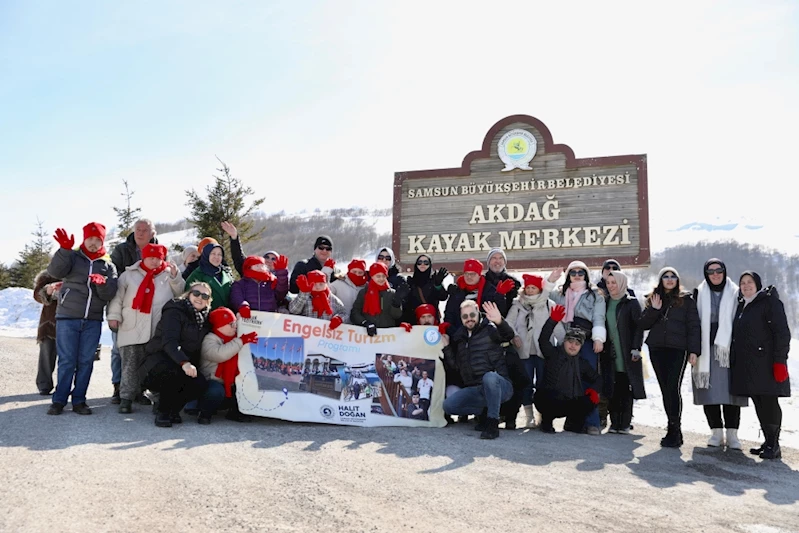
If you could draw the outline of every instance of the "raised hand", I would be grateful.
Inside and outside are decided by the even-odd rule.
[[[90,282],[95,284],[96,285],[102,285],[106,283],[106,277],[101,274],[97,273],[89,274],[89,278]]]
[[[323,267],[327,267],[333,269],[335,266],[336,262],[332,258],[328,258],[325,262],[323,266]]]
[[[515,282],[511,279],[506,279],[500,282],[499,282],[496,289],[498,293],[504,296],[505,295],[515,288]]]
[[[552,307],[550,313],[550,318],[556,322],[561,322],[565,318],[566,314],[566,310],[564,306],[558,304]]]
[[[288,265],[288,257],[284,255],[278,255],[277,259],[273,262],[274,270],[283,270],[287,269]]]
[[[296,282],[298,287],[301,292],[305,293],[309,293],[312,289],[312,285],[304,274],[300,274],[297,278]]]
[[[231,223],[227,221],[223,221],[220,225],[223,230],[231,239],[236,240],[238,236],[237,228]]]
[[[258,337],[257,332],[252,332],[240,335],[240,340],[241,338],[243,344],[253,343],[254,344],[258,342]]]
[[[441,267],[436,271],[432,274],[431,278],[435,286],[439,287],[442,286],[444,280],[448,274],[447,268]]]
[[[660,295],[656,293],[653,293],[650,300],[651,305],[653,309],[657,310],[661,309],[662,305],[662,299]]]
[[[558,268],[553,269],[548,278],[548,282],[549,281],[553,283],[557,281],[563,274],[565,270],[561,267],[556,267]]]
[[[248,302],[245,301],[240,307],[239,310],[239,315],[243,318],[247,319],[251,318],[251,308]]]
[[[495,324],[500,324],[503,319],[499,310],[496,304],[492,302],[488,301],[483,303],[483,308],[487,319]]]
[[[340,316],[336,315],[330,319],[329,326],[329,330],[334,330],[340,326],[343,322],[343,320]]]
[[[75,240],[74,239],[74,235],[67,236],[66,232],[63,228],[59,228],[55,230],[54,238],[59,244],[62,248],[70,250],[74,247]]]

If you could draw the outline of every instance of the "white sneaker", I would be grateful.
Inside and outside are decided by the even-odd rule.
[[[742,449],[742,445],[737,435],[737,428],[726,428],[726,444],[729,449],[740,450]]]
[[[718,447],[723,446],[724,442],[724,434],[722,428],[712,428],[712,434],[708,441],[707,445],[713,447]]]
[[[538,427],[538,425],[535,418],[533,406],[530,405],[523,406],[525,414],[525,427],[530,429],[534,429]]]

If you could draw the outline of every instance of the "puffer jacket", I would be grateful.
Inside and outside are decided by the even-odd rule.
[[[39,303],[43,305],[40,315],[39,323],[37,333],[37,343],[47,339],[55,339],[56,329],[56,319],[55,319],[58,297],[58,292],[54,292],[49,296],[46,291],[47,285],[60,281],[59,280],[47,274],[46,270],[40,272],[36,277],[34,281],[33,298]]]
[[[451,370],[457,370],[462,378],[464,386],[468,387],[482,384],[483,375],[493,370],[510,381],[510,376],[505,356],[505,349],[501,344],[512,340],[515,332],[505,319],[498,326],[484,318],[472,331],[470,336],[467,328],[462,328],[452,336],[449,345],[445,347],[443,351],[445,365]]]
[[[606,305],[604,297],[599,289],[592,288],[581,295],[575,308],[574,315],[575,319],[582,319],[579,321],[586,324],[590,323],[592,327],[590,334],[590,340],[604,342],[607,340],[605,324]],[[555,303],[566,306],[566,297],[561,290],[551,292],[550,297]]]
[[[80,249],[70,250],[59,248],[53,257],[47,269],[47,273],[52,277],[64,280],[59,292],[56,313],[56,319],[81,319],[102,321],[105,306],[113,299],[117,289],[117,270],[107,255],[91,261]],[[94,273],[103,275],[106,279],[105,283],[101,285],[92,284],[89,280],[89,276]]]
[[[547,391],[552,394],[555,399],[562,400],[569,400],[581,397],[585,394],[583,386],[584,382],[590,389],[598,390],[600,379],[599,374],[593,369],[588,361],[578,355],[572,356],[568,355],[562,345],[555,347],[549,341],[556,325],[554,320],[548,319],[543,328],[539,342],[539,347],[544,356],[545,361],[544,380],[542,390]]]
[[[300,275],[305,275],[314,270],[320,270],[328,276],[328,283],[332,282],[334,279],[334,269],[330,267],[326,267],[321,264],[314,254],[313,256],[305,260],[298,261],[292,269],[289,284],[289,291],[294,294],[297,294],[301,292],[296,281]]]
[[[363,308],[368,285],[367,283],[360,291],[357,296],[350,313],[350,322],[355,325],[362,325],[364,321],[375,324],[376,327],[380,328],[397,327],[397,320],[401,318],[402,308],[393,306],[393,302],[395,291],[390,288],[380,293],[381,313],[378,315],[369,315],[363,312]]]
[[[506,318],[522,341],[522,347],[517,349],[519,357],[527,360],[531,355],[543,358],[538,342],[543,326],[549,318],[551,309],[556,304],[547,297],[554,286],[552,282],[546,281],[540,302],[530,310],[522,304],[518,296],[514,302]],[[565,329],[562,323],[558,323],[550,340],[556,340],[559,345],[565,336]]]
[[[776,382],[773,373],[773,363],[787,364],[791,336],[784,308],[777,291],[772,285],[759,292],[749,304],[744,307],[742,298],[740,298],[733,325],[733,335],[731,347],[731,394],[743,396],[752,396],[765,395],[787,397],[791,395],[790,378],[781,383]]]
[[[221,378],[216,376],[216,372],[219,364],[230,359],[240,352],[243,346],[242,340],[238,337],[226,343],[215,333],[211,332],[206,335],[202,342],[200,365],[199,369],[206,379],[222,382]]]
[[[180,274],[172,279],[169,270],[165,270],[153,278],[155,290],[152,303],[151,312],[147,314],[133,308],[133,303],[139,288],[147,273],[141,268],[141,261],[137,261],[123,272],[119,278],[117,293],[109,304],[107,311],[107,320],[119,320],[119,327],[117,337],[117,347],[148,343],[152,337],[161,318],[162,309],[165,304],[183,292],[184,282]]]
[[[287,269],[283,269],[272,272],[277,278],[277,283],[273,290],[271,282],[263,282],[250,278],[243,278],[233,282],[230,294],[230,308],[236,313],[238,310],[245,301],[249,304],[252,310],[271,312],[277,312],[278,302],[285,298],[288,293],[289,282]]]
[[[346,309],[351,310],[359,292],[363,289],[364,285],[360,286],[356,286],[347,276],[346,278],[336,280],[329,284],[330,291],[339,298]]]
[[[675,305],[677,300],[672,298],[664,298],[662,306],[659,310],[652,308],[648,301],[639,321],[639,327],[643,330],[650,330],[645,343],[651,348],[676,348],[701,356],[701,325],[695,301],[691,293],[682,291],[679,296],[682,302],[679,306]]]
[[[458,287],[457,283],[453,283],[448,288],[449,297],[445,308],[444,321],[450,324],[448,334],[453,335],[463,327],[460,317],[460,305],[467,299],[468,291]],[[481,302],[479,302],[481,314],[483,311],[482,304],[489,301],[495,303],[503,318],[508,314],[505,297],[496,292],[496,287],[486,281],[483,290]]]

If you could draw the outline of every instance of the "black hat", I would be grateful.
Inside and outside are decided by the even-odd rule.
[[[576,328],[569,328],[566,332],[564,337],[564,341],[567,340],[571,340],[577,342],[582,345],[585,341],[585,334],[582,329]]]
[[[759,274],[751,270],[747,270],[742,273],[739,279],[739,286],[740,282],[744,276],[748,275],[752,277],[755,283],[757,289],[759,292],[762,288],[762,282],[761,278]]]
[[[318,248],[320,245],[324,245],[328,246],[333,247],[332,241],[330,237],[325,235],[322,235],[318,237],[317,238],[314,245],[314,249]]]

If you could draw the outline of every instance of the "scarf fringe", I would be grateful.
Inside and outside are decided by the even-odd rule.
[[[721,368],[730,368],[730,348],[727,346],[723,346],[715,345],[715,358]]]
[[[701,389],[706,389],[710,387],[710,376],[709,372],[692,372],[692,375],[696,388]]]

